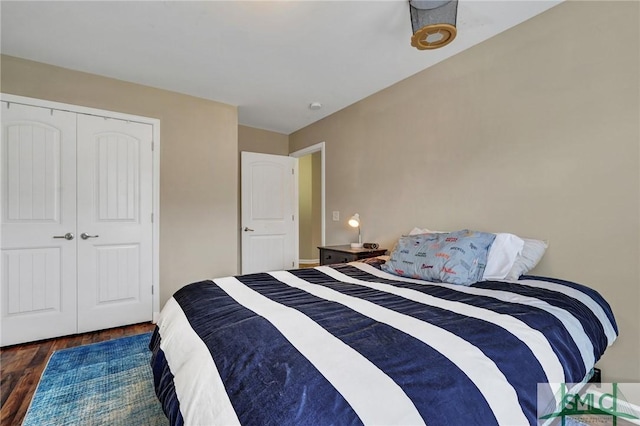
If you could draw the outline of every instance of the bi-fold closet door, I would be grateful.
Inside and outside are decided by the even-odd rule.
[[[152,125],[14,103],[2,102],[1,186],[2,200],[0,319],[1,323],[0,346],[152,320],[152,285],[153,257],[152,198],[153,190]]]

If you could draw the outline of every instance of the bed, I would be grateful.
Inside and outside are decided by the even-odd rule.
[[[221,278],[190,284],[177,291],[164,307],[150,344],[156,393],[172,425],[309,425],[342,424],[411,425],[417,424],[504,425],[537,424],[537,392],[553,399],[554,383],[579,383],[587,381],[596,362],[617,337],[617,327],[609,305],[596,291],[574,282],[526,275],[517,280],[482,280],[466,285],[426,281],[383,270],[390,261],[371,261]]]

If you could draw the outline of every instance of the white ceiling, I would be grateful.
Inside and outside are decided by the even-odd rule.
[[[196,96],[238,106],[238,119],[240,124],[289,134],[553,7],[561,1],[526,0],[494,1],[462,0],[458,4],[457,38],[449,45],[434,51],[420,51],[410,46],[411,28],[408,2],[404,0],[386,1],[72,1],[5,1],[0,2],[1,24],[1,52],[5,54]],[[314,112],[307,107],[312,102],[322,102],[323,108]]]

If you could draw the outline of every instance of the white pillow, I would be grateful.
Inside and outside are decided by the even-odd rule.
[[[446,231],[433,231],[425,228],[421,228],[415,227],[407,234],[410,236],[423,234],[438,233],[449,233]]]
[[[419,228],[418,227],[414,227],[408,234],[410,236],[423,234],[428,233],[428,230]]]
[[[522,253],[525,241],[514,234],[504,233],[495,233],[496,237],[491,247],[488,255],[487,262],[483,275],[483,280],[504,279],[510,273],[518,256]]]
[[[543,256],[548,246],[546,242],[540,240],[530,239],[524,239],[524,246],[521,254],[516,259],[513,266],[505,278],[509,280],[518,280],[520,276],[526,273],[537,265]]]

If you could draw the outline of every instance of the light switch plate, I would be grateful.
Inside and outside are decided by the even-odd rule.
[[[339,211],[333,211],[332,213],[332,217],[333,221],[339,221],[340,219],[340,215]]]

